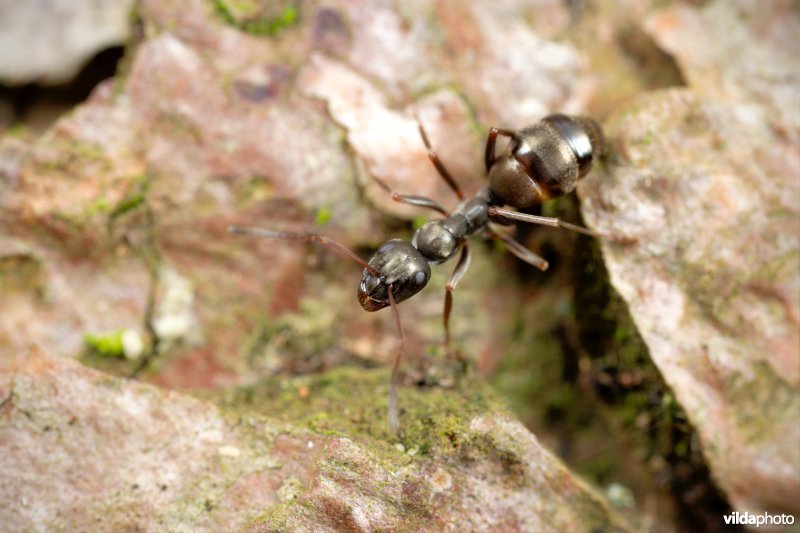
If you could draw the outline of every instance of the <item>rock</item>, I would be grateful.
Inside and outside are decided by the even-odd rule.
[[[646,24],[654,39],[672,53],[688,80],[689,88],[655,92],[639,98],[616,114],[606,130],[613,151],[605,174],[590,176],[581,187],[585,219],[592,227],[636,241],[628,246],[606,241],[603,248],[612,282],[626,301],[655,362],[696,427],[713,474],[739,511],[799,513],[800,491],[800,273],[798,266],[800,199],[798,132],[800,110],[794,103],[800,70],[787,51],[799,21],[789,2],[772,4],[768,10],[760,2],[714,2],[701,7],[675,6],[649,18]]]
[[[379,89],[358,73],[334,61],[315,54],[303,72],[298,84],[308,96],[324,100],[333,119],[346,130],[348,143],[358,158],[362,184],[366,187],[371,200],[384,210],[406,218],[418,217],[421,209],[391,201],[391,196],[370,177],[376,177],[399,193],[443,199],[442,203],[455,206],[457,199],[444,180],[437,175],[429,159],[418,128],[422,124],[437,150],[447,154],[464,154],[464,157],[446,163],[449,172],[459,178],[458,185],[469,194],[474,194],[484,183],[477,132],[469,126],[469,111],[463,101],[453,92],[444,90],[421,99],[410,109],[396,111],[389,108]]]
[[[455,392],[402,389],[405,435],[399,443],[384,428],[388,372],[376,373],[355,416],[340,395],[305,416],[274,400],[266,414],[284,419],[278,425],[250,412],[229,416],[198,400],[103,376],[57,358],[78,358],[124,376],[151,359],[140,378],[171,388],[210,389],[253,383],[274,375],[318,374],[319,380],[295,391],[287,378],[272,380],[271,392],[316,398],[322,381],[356,385],[324,370],[355,360],[365,367],[390,362],[396,340],[390,313],[364,314],[354,298],[360,267],[339,260],[330,250],[271,240],[246,240],[225,232],[230,223],[323,233],[365,254],[390,237],[410,237],[410,222],[420,213],[399,209],[368,178],[372,172],[400,193],[430,194],[450,208],[457,203],[426,159],[413,114],[422,120],[434,147],[468,193],[483,184],[482,151],[487,126],[520,128],[552,110],[580,111],[591,94],[584,62],[572,46],[554,39],[569,27],[564,3],[523,1],[420,4],[344,1],[279,5],[267,2],[143,1],[136,4],[143,37],[129,53],[117,78],[96,88],[91,98],[35,142],[5,136],[0,144],[0,316],[0,368],[16,365],[14,355],[41,347],[53,360],[32,360],[12,372],[16,398],[47,407],[65,442],[49,464],[46,452],[26,457],[23,442],[36,442],[46,426],[25,426],[30,405],[12,413],[4,443],[15,446],[13,456],[53,474],[59,493],[48,510],[21,506],[48,500],[37,484],[11,483],[8,500],[21,502],[5,522],[31,528],[95,529],[98,516],[108,528],[174,529],[185,523],[195,528],[341,526],[413,529],[421,516],[426,525],[564,530],[623,527],[595,494],[567,471],[501,408],[473,402],[467,415],[458,401],[484,389],[468,380]],[[550,328],[551,321],[523,323],[524,294],[540,297],[537,309],[558,317],[570,311],[564,289],[520,291],[509,268],[476,245],[472,265],[454,297],[453,336],[469,355],[495,365],[513,329]],[[442,376],[418,361],[441,340],[442,289],[453,265],[436,268],[429,289],[401,306],[407,337],[406,383],[456,386],[451,375]],[[457,405],[428,418],[408,406],[440,392]],[[108,464],[120,465],[107,477]]]
[[[119,1],[110,0],[54,1],[37,0],[23,3],[3,2],[0,6],[0,79],[4,84],[19,85],[29,83],[56,84],[68,81],[97,53],[108,47],[123,45],[128,39],[131,31],[130,14],[134,4],[133,0]]]
[[[498,529],[525,531],[624,530],[627,526],[612,513],[603,499],[568,471],[518,423],[497,406],[477,414],[488,405],[478,386],[465,401],[462,391],[432,394],[411,389],[401,391],[401,403],[426,415],[428,435],[411,431],[407,439],[420,438],[427,442],[425,452],[400,451],[388,441],[368,434],[385,425],[384,419],[360,418],[365,413],[383,412],[386,401],[372,402],[370,397],[354,398],[340,406],[345,417],[369,430],[348,435],[309,430],[246,411],[222,411],[206,401],[109,376],[64,358],[51,358],[33,352],[19,358],[13,370],[0,371],[0,463],[5,481],[0,488],[0,521],[10,530],[53,529],[84,530],[239,530],[368,530],[452,528],[461,530]],[[333,381],[385,393],[385,371],[361,377],[337,375]],[[310,386],[314,401],[322,401],[321,380]],[[406,425],[415,419],[414,412],[407,413]],[[274,386],[261,391],[273,395]],[[445,399],[449,407],[435,407]]]
[[[2,185],[0,191],[0,256],[35,265],[35,284],[14,289],[14,298],[0,298],[0,345],[13,353],[37,343],[65,357],[93,356],[85,337],[114,336],[132,330],[143,340],[145,356],[161,351],[150,378],[167,386],[192,387],[249,382],[277,368],[269,354],[281,351],[277,335],[265,344],[263,332],[282,328],[281,312],[294,312],[306,338],[322,341],[310,350],[329,367],[344,352],[388,362],[395,333],[388,313],[366,316],[354,298],[360,267],[341,262],[332,252],[296,244],[231,236],[225,230],[230,223],[324,233],[352,248],[373,248],[390,237],[410,237],[407,230],[380,224],[382,212],[414,220],[426,213],[397,204],[368,177],[372,172],[400,193],[430,195],[451,208],[458,202],[428,161],[413,116],[421,118],[436,150],[468,194],[484,184],[481,156],[486,125],[517,127],[536,119],[543,109],[578,107],[586,93],[579,91],[581,67],[571,46],[546,41],[489,2],[472,5],[458,18],[445,8],[434,19],[410,16],[397,6],[362,2],[303,6],[297,18],[264,6],[255,25],[240,5],[215,4],[215,11],[199,0],[191,2],[141,2],[137,8],[145,36],[124,62],[125,72],[97,88],[90,99],[33,143],[6,136],[2,143]],[[504,339],[500,325],[513,310],[503,304],[510,290],[489,261],[475,260],[456,297],[453,326],[476,353],[501,352]],[[404,305],[403,315],[417,318],[422,327],[409,330],[409,352],[421,353],[441,339],[442,291],[450,266],[437,270],[429,291]],[[173,327],[169,281],[179,279],[185,288],[179,335]],[[532,48],[507,51],[495,34],[504,24]],[[452,63],[449,49],[460,44],[477,27],[469,52]],[[101,363],[118,372],[130,372],[130,365],[108,357]],[[518,103],[510,94],[523,85],[539,87]],[[526,3],[512,6],[520,14]]]

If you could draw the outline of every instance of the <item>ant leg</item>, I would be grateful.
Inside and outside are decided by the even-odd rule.
[[[424,197],[412,195],[405,195],[394,192],[391,189],[385,182],[376,176],[371,175],[371,178],[385,191],[390,194],[393,200],[397,202],[432,209],[439,212],[445,217],[449,216],[449,212],[447,210],[434,200]]]
[[[388,408],[388,417],[390,429],[396,436],[399,432],[399,418],[397,398],[397,392],[399,376],[399,369],[405,345],[405,337],[401,323],[399,313],[398,306],[394,298],[392,285],[390,284],[387,291],[392,313],[400,342],[396,352],[391,375]]]
[[[450,187],[460,200],[464,200],[464,196],[458,185],[452,176],[446,168],[436,152],[432,148],[431,144],[428,138],[423,125],[419,118],[415,116],[418,124],[418,128],[422,139],[425,146],[428,151],[428,156],[440,175]]]
[[[567,229],[595,237],[600,237],[602,235],[587,228],[569,223],[563,221],[557,218],[545,217],[536,215],[526,214],[494,207],[489,207],[489,217],[501,216],[505,218],[519,221]]]
[[[281,231],[276,231],[253,227],[233,226],[228,226],[229,233],[244,234],[267,238],[299,241],[304,242],[311,242],[328,247],[347,257],[360,265],[376,276],[382,275],[378,270],[370,266],[362,259],[352,251],[343,245],[327,237],[321,235],[308,233],[297,233]]]
[[[531,251],[510,236],[502,232],[497,232],[488,228],[488,232],[491,237],[502,241],[511,253],[520,259],[543,271],[547,270],[549,266],[548,262],[544,259]]]
[[[470,258],[467,240],[464,240],[461,255],[457,264],[446,285],[445,301],[443,315],[443,321],[445,333],[445,338],[444,343],[445,351],[449,354],[450,337],[449,324],[449,319],[452,308],[453,300],[452,294],[461,278],[465,275],[470,263]]]
[[[495,160],[495,147],[497,136],[500,135],[506,136],[513,140],[516,139],[516,133],[510,130],[503,129],[492,127],[489,131],[485,151],[485,166],[488,173]]]

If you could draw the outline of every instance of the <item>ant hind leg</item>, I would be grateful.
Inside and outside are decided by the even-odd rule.
[[[502,232],[498,232],[491,229],[487,228],[487,232],[490,237],[499,240],[503,242],[511,253],[523,261],[543,271],[548,270],[549,263],[543,258],[533,252],[508,235]]]
[[[561,219],[517,212],[496,207],[490,207],[489,212],[489,217],[495,217],[499,216],[508,219],[566,229],[595,237],[603,236],[601,234],[581,226],[562,221]]]

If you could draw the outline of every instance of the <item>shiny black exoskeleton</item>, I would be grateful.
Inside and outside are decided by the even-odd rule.
[[[430,264],[442,263],[457,253],[462,244],[464,238],[484,228],[489,220],[488,212],[490,203],[487,189],[483,189],[478,195],[460,205],[453,214],[444,219],[429,221],[415,232],[410,242],[393,239],[382,245],[367,264],[380,272],[380,277],[365,269],[359,286],[358,297],[363,308],[368,311],[375,311],[390,305],[386,288],[390,283],[395,287],[394,296],[397,302],[405,300],[417,293],[425,286],[430,278]]]
[[[395,201],[439,211],[445,218],[430,221],[417,230],[410,242],[394,238],[380,246],[368,263],[340,244],[322,235],[278,231],[256,228],[232,226],[229,231],[265,237],[318,243],[332,248],[362,265],[364,270],[358,292],[358,300],[366,311],[375,311],[391,306],[401,343],[394,360],[389,400],[389,423],[394,433],[399,430],[397,399],[398,371],[404,340],[397,304],[416,294],[428,283],[431,273],[430,265],[442,263],[461,251],[460,258],[446,286],[444,312],[445,347],[449,344],[449,317],[452,307],[452,293],[469,266],[468,235],[479,234],[503,241],[509,251],[521,259],[543,270],[548,267],[547,261],[530,251],[505,233],[492,229],[490,222],[507,224],[512,220],[555,226],[594,235],[592,231],[556,219],[520,213],[502,208],[506,206],[519,209],[530,207],[573,191],[579,179],[588,173],[594,160],[603,152],[602,129],[592,120],[586,117],[555,114],[546,117],[539,123],[516,132],[495,128],[489,130],[485,152],[485,163],[490,184],[470,199],[465,199],[457,184],[433,150],[421,125],[420,132],[430,158],[438,172],[462,201],[455,211],[449,212],[434,200],[423,197],[393,193],[379,178],[372,176],[374,181],[392,195]],[[497,156],[495,147],[498,136],[508,137],[509,141],[504,151]]]
[[[560,221],[505,211],[498,207],[506,205],[516,208],[526,208],[573,191],[579,179],[588,173],[595,158],[603,152],[603,139],[601,129],[593,120],[586,117],[554,114],[533,125],[516,132],[492,128],[487,139],[485,162],[490,184],[472,198],[465,201],[448,217],[428,222],[415,233],[410,243],[394,239],[382,245],[368,263],[379,275],[368,269],[364,270],[358,292],[358,300],[366,311],[375,311],[390,305],[387,288],[391,284],[396,302],[406,300],[421,290],[430,278],[430,265],[444,262],[457,253],[468,236],[487,229],[489,221],[505,222],[509,218],[526,221],[576,228]],[[544,270],[547,264],[544,260],[517,247],[511,247],[514,254]],[[511,138],[507,148],[500,156],[495,155],[495,143],[499,134]],[[505,240],[507,236],[492,235]]]

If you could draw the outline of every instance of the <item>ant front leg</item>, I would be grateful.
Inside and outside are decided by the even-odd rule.
[[[468,246],[468,242],[465,240],[462,245],[462,251],[458,262],[446,285],[445,301],[443,313],[443,321],[445,333],[444,346],[446,352],[450,358],[450,340],[449,319],[452,308],[453,300],[453,293],[458,283],[469,268],[470,260],[470,256]]]
[[[460,200],[464,200],[464,196],[460,188],[439,157],[437,153],[433,149],[422,123],[418,117],[415,117],[417,121],[419,132],[425,146],[428,151],[428,156],[439,174],[449,186]]]
[[[509,130],[492,127],[489,131],[485,151],[485,160],[486,170],[488,173],[495,160],[495,147],[497,136],[500,135],[506,136],[515,141],[517,137],[515,132]]]
[[[398,335],[400,344],[397,349],[392,369],[388,405],[388,419],[390,428],[393,434],[399,434],[399,413],[398,408],[397,393],[399,377],[399,370],[405,345],[405,335],[401,324],[398,307],[393,292],[393,287],[389,284],[387,291],[391,309]]]

